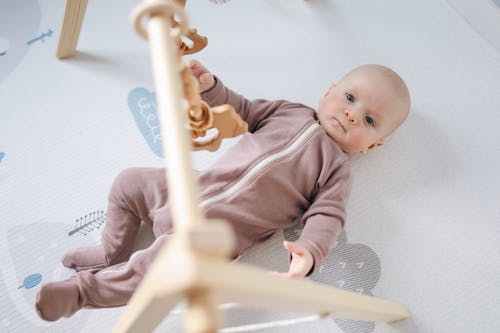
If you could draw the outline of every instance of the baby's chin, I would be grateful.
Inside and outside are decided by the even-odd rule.
[[[336,140],[332,138],[342,150],[343,151],[350,154],[353,153],[358,153],[362,151],[362,148],[360,147],[356,147],[356,145],[352,145],[347,142],[343,142],[342,140]]]
[[[326,133],[330,138],[333,141],[341,148],[341,150],[347,153],[350,153],[349,148],[344,145],[338,136],[335,135],[335,133],[332,133],[328,131],[326,131]]]

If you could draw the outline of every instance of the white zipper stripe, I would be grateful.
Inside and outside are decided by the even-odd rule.
[[[320,125],[318,123],[314,123],[309,127],[289,146],[283,150],[276,153],[267,157],[261,161],[257,164],[238,181],[225,191],[204,200],[200,203],[200,207],[202,208],[209,204],[210,204],[232,194],[243,186],[247,182],[258,172],[266,166],[277,159],[281,157],[286,155],[295,149],[307,138],[310,133],[316,129]]]

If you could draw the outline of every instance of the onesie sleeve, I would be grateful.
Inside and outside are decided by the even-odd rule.
[[[215,84],[212,88],[201,94],[202,99],[212,107],[224,104],[229,104],[233,106],[238,114],[248,123],[250,133],[252,133],[261,127],[264,120],[276,113],[276,111],[295,104],[284,100],[270,101],[263,99],[250,100],[226,87],[218,77],[215,77]]]
[[[344,226],[346,215],[346,206],[350,194],[352,181],[351,176],[350,160],[341,165],[335,172],[326,183],[321,186],[312,204],[302,217],[303,230],[300,237],[296,242],[309,250],[314,258],[314,263],[309,275],[318,269],[325,258],[333,247]]]

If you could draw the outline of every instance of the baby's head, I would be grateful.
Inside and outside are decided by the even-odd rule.
[[[329,136],[346,152],[366,152],[383,144],[385,138],[403,123],[409,113],[410,99],[408,88],[399,75],[387,67],[369,64],[358,67],[346,74],[338,83],[331,86],[320,102],[318,112],[318,117],[321,125]]]

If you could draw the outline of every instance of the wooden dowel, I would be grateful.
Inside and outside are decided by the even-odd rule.
[[[185,114],[182,107],[182,83],[180,79],[180,72],[181,66],[175,39],[171,34],[170,20],[163,14],[156,14],[149,19],[147,31],[150,49],[160,122],[160,128],[165,159],[170,164],[167,169],[168,188],[175,231],[187,230],[194,225],[202,222],[201,214],[197,204],[198,193],[191,165],[189,153],[192,148],[185,125]]]

